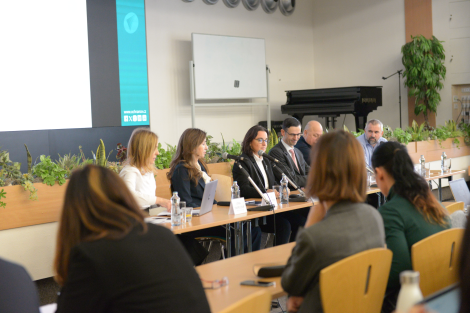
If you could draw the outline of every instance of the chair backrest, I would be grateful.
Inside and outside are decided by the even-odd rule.
[[[452,193],[454,197],[455,201],[464,202],[465,206],[470,204],[470,192],[466,184],[465,180],[463,178],[455,180],[449,181],[449,185]]]
[[[320,275],[320,290],[323,309],[325,313],[339,312],[344,313],[352,312],[375,313],[380,312],[382,305],[392,261],[392,252],[384,248],[376,248],[361,252],[337,262],[321,270]]]
[[[212,174],[211,176],[212,180],[218,180],[218,184],[215,196],[215,200],[218,201],[230,201],[231,199],[231,194],[232,178],[229,176],[224,175],[220,174]]]
[[[270,312],[271,306],[271,300],[272,298],[270,293],[266,290],[260,290],[244,298],[236,303],[219,312],[222,313],[266,313]]]
[[[420,288],[424,297],[433,293],[458,281],[458,264],[460,256],[460,251],[464,230],[460,228],[454,228],[448,230],[442,231],[426,238],[414,244],[411,250],[411,257],[413,270],[420,272]]]
[[[157,187],[156,190],[156,196],[159,197],[166,199],[171,199],[172,195],[170,187],[171,183],[167,178],[167,176],[166,176],[170,169],[165,169],[163,170],[157,170],[157,174],[155,178]]]
[[[451,214],[455,212],[455,211],[462,210],[463,212],[464,206],[464,202],[454,202],[454,203],[447,205],[446,208],[449,214]]]

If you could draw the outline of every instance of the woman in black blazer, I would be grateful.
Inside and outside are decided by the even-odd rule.
[[[162,226],[145,223],[143,215],[131,193],[118,175],[103,167],[89,165],[82,169],[74,172],[67,187],[57,238],[57,243],[54,266],[56,280],[62,287],[58,302],[57,312],[210,312],[201,281],[183,247],[170,230]]]
[[[171,187],[172,191],[177,191],[181,201],[186,201],[186,205],[192,207],[200,207],[206,183],[212,181],[207,172],[207,166],[204,161],[205,154],[208,148],[206,142],[206,133],[200,129],[194,128],[189,128],[184,131],[179,140],[175,156],[171,163],[167,177],[171,182]],[[179,237],[188,250],[195,244],[189,244],[189,237],[193,238],[197,237],[210,236],[226,237],[226,229],[221,226],[187,233]],[[252,250],[259,250],[261,242],[261,232],[257,227],[252,227]],[[232,256],[235,252],[235,245],[232,241]],[[245,244],[245,253],[247,249],[246,240],[244,240]],[[232,239],[236,238],[232,233]]]
[[[260,190],[269,192],[273,192],[273,185],[278,184],[274,176],[271,162],[265,158],[258,156],[258,151],[266,152],[268,137],[268,131],[263,127],[259,125],[255,125],[248,130],[242,144],[242,154],[239,156],[244,158],[239,163],[248,173]],[[278,214],[267,216],[265,225],[260,225],[261,231],[271,233],[276,232],[276,245],[284,244],[295,240],[298,229],[305,224],[306,218],[302,215],[295,211],[291,211]],[[233,179],[238,182],[240,189],[240,196],[247,198],[259,198],[261,197],[238,166],[233,166]]]

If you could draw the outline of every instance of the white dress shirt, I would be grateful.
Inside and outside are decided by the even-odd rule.
[[[253,154],[254,160],[255,158],[256,163],[260,170],[264,179],[264,185],[266,190],[269,189],[268,182],[268,180],[266,172],[262,162],[262,158],[255,154]]]
[[[155,179],[154,174],[150,172],[143,175],[141,173],[135,166],[126,165],[122,170],[119,175],[122,178],[129,189],[134,196],[140,208],[155,204],[157,199],[155,195],[156,189],[156,183]]]

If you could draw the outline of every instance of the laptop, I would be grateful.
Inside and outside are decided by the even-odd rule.
[[[430,312],[441,313],[458,313],[460,305],[460,289],[458,284],[454,284],[439,291],[425,298],[420,304],[424,304]]]
[[[215,198],[215,196],[218,180],[215,180],[208,183],[206,183],[205,187],[202,201],[201,206],[199,210],[193,210],[193,216],[200,216],[212,211],[213,206],[213,202]]]

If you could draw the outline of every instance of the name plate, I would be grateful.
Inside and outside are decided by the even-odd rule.
[[[270,192],[266,194],[263,195],[267,195],[271,203],[266,203],[266,202],[263,198],[261,206],[262,205],[270,205],[272,203],[274,205],[274,209],[275,211],[278,207],[278,205],[275,194],[274,192]]]
[[[241,198],[231,199],[230,208],[228,214],[238,214],[247,213],[247,211],[245,201],[243,197]]]

